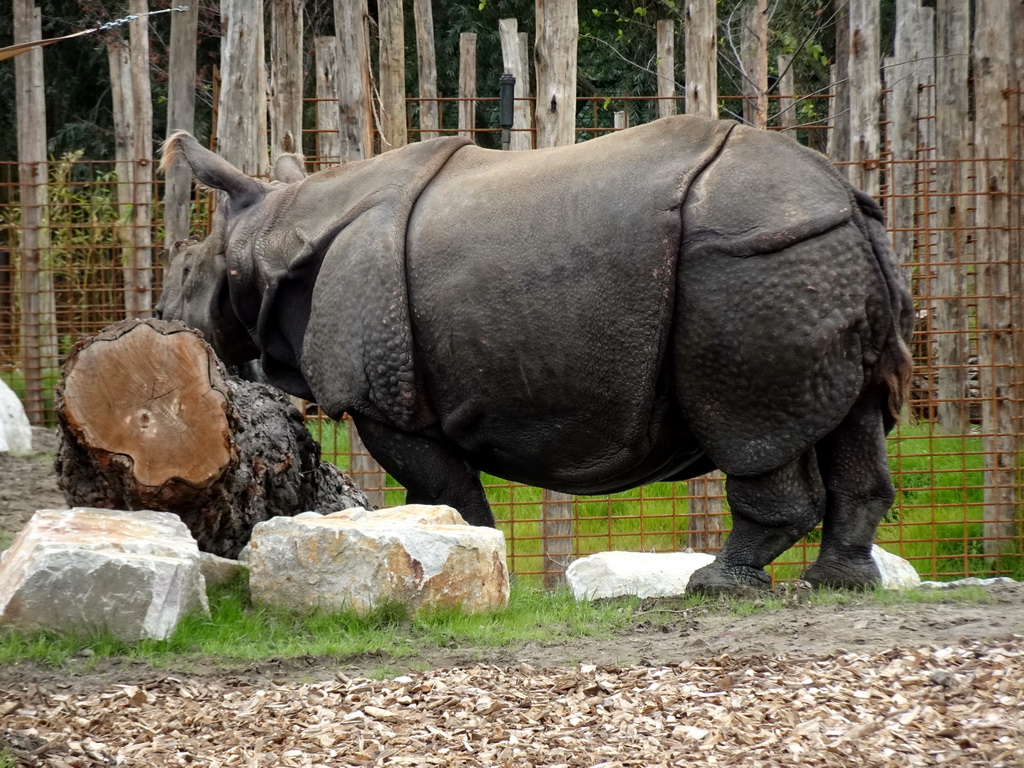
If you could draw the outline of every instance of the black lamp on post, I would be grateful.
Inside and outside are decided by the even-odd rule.
[[[499,123],[502,130],[502,150],[508,150],[510,146],[511,132],[514,121],[514,91],[516,80],[515,76],[509,73],[505,73],[500,76],[499,85]]]

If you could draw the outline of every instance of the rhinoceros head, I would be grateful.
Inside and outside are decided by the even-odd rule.
[[[161,168],[165,169],[178,158],[184,160],[200,183],[223,193],[214,214],[211,234],[202,242],[192,239],[174,243],[169,249],[169,260],[162,293],[155,310],[157,317],[169,320],[179,320],[203,333],[221,359],[230,366],[239,366],[260,357],[261,351],[255,343],[251,319],[247,324],[237,310],[230,291],[231,278],[249,270],[239,264],[237,257],[229,257],[229,241],[241,221],[243,228],[246,219],[258,219],[257,211],[269,192],[302,180],[306,175],[302,157],[290,154],[283,155],[275,162],[269,183],[249,177],[215,154],[205,149],[190,134],[179,132],[171,137],[165,145]]]

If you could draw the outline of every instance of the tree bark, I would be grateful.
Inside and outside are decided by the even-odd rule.
[[[685,108],[687,114],[718,118],[717,71],[717,10],[715,0],[687,0],[683,13],[683,20],[685,35]]]
[[[477,37],[476,33],[461,33],[460,38],[459,97],[458,124],[458,135],[473,139],[475,138],[476,89],[476,69]]]
[[[15,76],[20,192],[22,215],[20,238],[21,360],[25,383],[25,407],[31,422],[41,424],[45,417],[45,393],[47,376],[58,364],[55,294],[52,273],[48,267],[50,240],[48,224],[48,165],[47,158],[45,88],[42,49],[36,48],[15,59]],[[41,11],[31,0],[20,0],[14,4],[14,42],[27,42],[41,39]]]
[[[340,113],[338,106],[338,44],[336,36],[315,37],[315,53],[314,57],[316,100],[316,158],[320,168],[341,162]]]
[[[355,506],[369,506],[364,494],[334,465],[320,461],[320,448],[303,426],[302,420],[285,395],[272,388],[231,377],[200,335],[178,323],[150,320],[124,320],[76,343],[65,363],[55,396],[61,439],[55,461],[59,483],[70,505],[120,509],[149,509],[173,512],[185,522],[203,551],[236,558],[256,524],[275,516],[289,516],[308,510],[324,513]]]
[[[373,125],[371,116],[370,71],[367,24],[367,0],[334,0],[335,24],[338,41],[338,76],[340,121],[341,131],[340,139],[342,163],[373,157]]]
[[[380,41],[379,50],[380,92],[382,152],[404,146],[408,143],[405,80],[404,14],[402,0],[379,0],[378,5]]]
[[[267,111],[264,42],[263,3],[252,0],[224,0],[221,4],[221,82],[217,128],[218,154],[237,168],[250,175],[267,175],[270,166],[267,149]]]
[[[578,18],[576,0],[535,0],[536,27],[535,50],[536,94],[535,120],[537,148],[571,145],[575,142]]]
[[[302,129],[303,122],[303,3],[299,0],[275,0],[271,5],[271,53],[270,68],[271,160],[275,161],[283,153],[303,153]]]
[[[439,124],[437,82],[434,29],[431,0],[414,0],[414,11],[418,72],[419,96],[419,114],[420,140],[425,141],[439,136]]]
[[[198,14],[198,3],[190,3],[186,10],[172,14],[169,59],[167,121],[167,137],[179,129],[195,133],[195,93]],[[165,242],[171,243],[188,238],[190,231],[191,172],[183,159],[177,159],[166,172],[164,207]]]
[[[510,147],[512,151],[532,150],[532,113],[530,105],[529,70],[528,58],[523,54],[522,36],[518,31],[518,23],[516,19],[499,19],[499,31],[501,42],[504,71],[516,77],[514,92],[514,113]]]
[[[675,51],[674,47],[675,29],[674,21],[670,19],[662,19],[657,22],[656,31],[658,86],[658,117],[662,118],[676,115],[675,88]]]

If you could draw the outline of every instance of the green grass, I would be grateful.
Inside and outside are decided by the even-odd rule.
[[[606,635],[627,624],[638,601],[628,600],[611,603],[576,603],[567,590],[541,591],[514,582],[508,608],[488,614],[467,615],[458,610],[433,610],[410,616],[397,606],[384,606],[363,617],[347,612],[302,615],[250,606],[242,582],[210,591],[210,617],[196,614],[185,618],[169,640],[124,643],[105,633],[60,635],[52,632],[23,633],[11,630],[0,634],[0,664],[29,659],[56,666],[87,651],[86,661],[109,657],[142,658],[157,666],[187,666],[192,659],[216,659],[225,662],[245,662],[272,658],[385,656],[396,659],[412,658],[425,648],[464,646],[495,648],[515,646],[527,642],[558,642],[577,637]]]
[[[169,640],[124,643],[102,632],[84,635],[6,630],[0,634],[0,665],[29,660],[58,668],[72,660],[85,672],[102,660],[113,657],[141,661],[157,668],[189,669],[199,664],[227,667],[270,659],[381,659],[376,676],[393,677],[396,664],[407,667],[424,651],[459,648],[463,653],[521,646],[526,643],[558,644],[574,638],[609,638],[642,622],[648,628],[677,623],[681,614],[721,614],[743,617],[758,613],[790,610],[799,603],[829,607],[868,604],[889,608],[910,602],[980,604],[994,599],[982,587],[898,592],[875,590],[865,592],[821,591],[800,594],[798,601],[783,593],[748,599],[691,596],[662,600],[619,599],[577,603],[566,590],[541,591],[515,583],[507,609],[485,614],[467,615],[457,610],[434,610],[410,616],[396,606],[385,606],[362,618],[350,613],[321,613],[305,616],[252,607],[242,581],[210,591],[211,616],[187,616]]]

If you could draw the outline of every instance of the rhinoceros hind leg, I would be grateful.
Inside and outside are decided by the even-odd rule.
[[[443,504],[454,507],[470,525],[495,527],[495,521],[477,472],[462,459],[431,438],[415,433],[404,432],[371,419],[353,415],[353,419],[367,449],[386,471],[407,489],[406,502],[412,504]]]
[[[893,503],[894,491],[888,467],[883,416],[885,392],[880,389],[863,395],[836,430],[817,446],[819,464],[827,493],[826,511],[824,516],[821,547],[818,558],[808,569],[803,578],[814,586],[846,588],[868,588],[880,582],[880,574],[871,554],[877,527]]]
[[[746,593],[752,588],[760,590],[771,588],[771,580],[764,568],[795,543],[821,520],[825,510],[825,490],[818,470],[815,451],[809,450],[788,464],[771,472],[756,476],[727,476],[726,490],[733,517],[732,531],[714,562],[695,572],[688,583],[688,591],[704,593]]]

